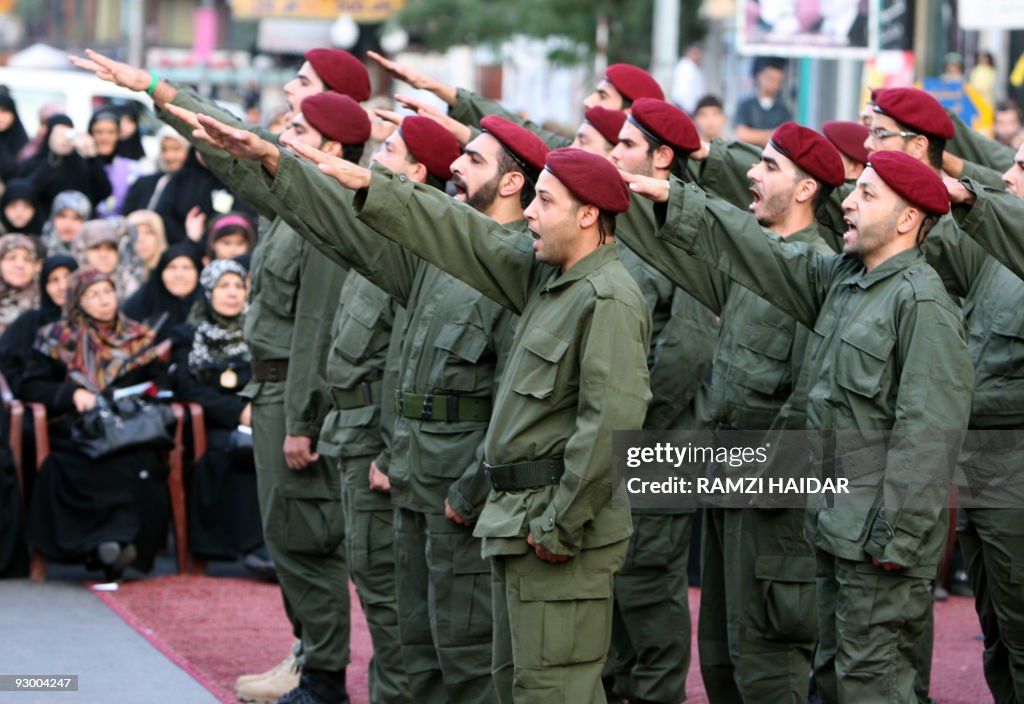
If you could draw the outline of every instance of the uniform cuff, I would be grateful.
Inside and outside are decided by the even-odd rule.
[[[536,543],[548,551],[556,554],[573,556],[577,553],[577,549],[569,546],[563,538],[562,531],[558,525],[555,508],[551,506],[539,517],[529,522],[530,531]]]
[[[675,246],[691,252],[698,233],[705,209],[707,197],[704,191],[692,183],[685,183],[674,177],[671,180],[671,188],[665,223],[657,232],[658,237]]]

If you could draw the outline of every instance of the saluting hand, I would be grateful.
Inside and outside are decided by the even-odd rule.
[[[415,111],[418,116],[425,117],[433,120],[450,132],[463,147],[472,139],[472,132],[469,127],[448,116],[445,112],[433,105],[409,96],[396,95],[395,100],[402,105],[411,110]]]
[[[638,195],[645,197],[655,202],[663,203],[668,201],[670,193],[670,184],[668,180],[661,179],[633,174],[620,170],[620,173],[628,185],[630,190]]]
[[[371,171],[358,165],[299,142],[282,140],[282,144],[298,155],[318,165],[320,171],[330,176],[339,182],[343,187],[353,190],[358,190],[368,187],[371,181]]]
[[[949,194],[950,202],[954,204],[973,204],[976,198],[975,194],[968,189],[960,182],[953,178],[943,177],[943,181]]]
[[[533,547],[538,558],[544,561],[552,563],[560,563],[568,561],[572,556],[553,553],[544,548],[536,542],[531,532],[527,540],[529,545]]]
[[[153,76],[144,69],[114,60],[90,49],[86,49],[87,58],[69,55],[69,59],[74,66],[91,72],[101,79],[135,91],[143,91],[149,88]]]
[[[193,136],[229,153],[233,158],[257,161],[262,160],[272,153],[276,154],[276,147],[252,132],[230,126],[212,117],[202,114],[197,114],[195,119],[200,126],[193,132]]]
[[[367,56],[374,61],[393,77],[408,84],[414,88],[427,90],[433,93],[452,106],[456,100],[456,92],[454,87],[443,83],[432,77],[399,63],[390,60],[375,51],[368,51]]]

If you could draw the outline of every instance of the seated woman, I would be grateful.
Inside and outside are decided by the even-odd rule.
[[[0,335],[21,313],[39,306],[39,293],[36,283],[37,266],[36,247],[32,239],[23,234],[8,234],[0,238]]]
[[[43,226],[41,240],[47,255],[62,254],[72,254],[74,241],[82,225],[92,217],[92,206],[87,196],[79,191],[61,191],[55,198],[52,205],[49,218]]]
[[[233,560],[245,555],[247,566],[264,551],[255,472],[251,455],[229,454],[229,437],[239,425],[250,426],[250,405],[238,393],[250,379],[250,354],[242,336],[247,294],[245,269],[237,262],[220,260],[212,263],[203,270],[200,280],[204,295],[194,306],[187,322],[172,330],[173,350],[172,378],[177,399],[200,403],[203,407],[208,450],[195,467],[189,499],[189,544],[192,553],[211,559]]]
[[[172,245],[162,254],[148,281],[140,287],[138,291],[125,302],[123,309],[126,315],[133,319],[145,321],[156,329],[160,340],[166,339],[173,328],[185,322],[194,304],[202,294],[199,288],[199,273],[202,267],[195,245],[189,242]]]
[[[138,279],[133,276],[128,266],[122,265],[120,253],[120,238],[116,228],[109,220],[94,219],[83,224],[78,233],[74,245],[74,255],[82,267],[95,269],[111,277],[114,282],[120,301],[124,301],[137,291],[140,286]]]
[[[130,237],[122,241],[122,258],[127,262],[131,262],[130,267],[132,274],[141,282],[147,282],[152,271],[158,265],[160,257],[167,248],[166,236],[162,218],[152,210],[136,210],[126,217],[131,230]]]
[[[88,127],[88,131],[94,142],[97,159],[102,163],[111,187],[111,194],[96,206],[97,215],[105,217],[120,214],[122,205],[130,186],[141,175],[142,167],[137,158],[128,158],[119,154],[121,131],[121,113],[116,109],[108,106],[100,109],[91,118]]]
[[[166,539],[168,511],[167,464],[161,452],[154,449],[131,449],[95,460],[85,457],[71,439],[71,425],[76,417],[96,407],[97,394],[108,395],[115,389],[141,383],[166,381],[165,345],[157,345],[155,331],[124,316],[118,309],[117,296],[112,278],[94,270],[77,271],[70,278],[65,318],[40,330],[22,382],[21,393],[23,400],[45,404],[50,420],[51,451],[37,475],[29,509],[28,538],[31,546],[52,561],[85,563],[105,570],[107,579],[116,579],[129,564],[147,572],[152,567],[154,555]]]
[[[40,303],[38,308],[28,310],[19,315],[0,337],[0,369],[13,393],[17,397],[19,393],[21,379],[39,329],[60,319],[66,298],[68,281],[71,274],[79,268],[74,258],[65,254],[57,254],[45,258],[39,279]]]

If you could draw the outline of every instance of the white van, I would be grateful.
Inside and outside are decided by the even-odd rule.
[[[137,103],[140,108],[140,123],[143,135],[152,134],[159,125],[152,110],[152,102],[148,95],[126,89],[98,78],[90,73],[77,70],[52,70],[0,67],[0,85],[6,86],[14,100],[21,120],[30,137],[35,135],[40,127],[39,110],[48,103],[57,103],[73,122],[76,130],[84,132],[93,113],[102,106],[113,103],[123,105],[130,101]],[[152,154],[150,145],[146,144],[146,152]]]

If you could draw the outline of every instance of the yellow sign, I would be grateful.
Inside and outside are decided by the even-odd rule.
[[[298,19],[312,19],[333,20],[344,14],[350,15],[356,23],[372,23],[383,22],[404,6],[406,0],[231,0],[230,4],[233,17],[237,19],[261,19],[275,17],[284,17]]]

